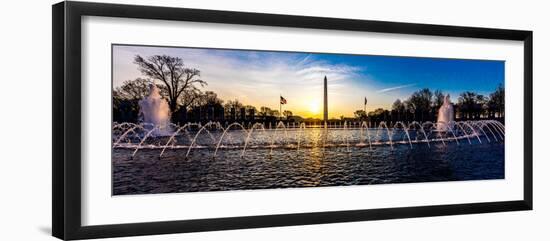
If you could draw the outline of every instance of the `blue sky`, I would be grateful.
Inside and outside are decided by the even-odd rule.
[[[392,103],[398,98],[404,100],[413,92],[422,88],[438,89],[449,95],[455,103],[459,93],[466,91],[473,91],[487,95],[496,89],[498,85],[504,83],[504,61],[469,60],[408,57],[306,53],[186,48],[131,46],[114,45],[113,50],[113,86],[119,86],[123,81],[143,77],[133,62],[133,57],[137,54],[144,56],[165,54],[182,58],[186,66],[201,70],[201,78],[209,84],[203,89],[214,91],[224,100],[237,99],[241,102],[259,107],[266,106],[275,109],[279,108],[279,95],[284,96],[289,103],[283,107],[301,116],[319,117],[322,106],[322,88],[324,75],[328,77],[329,101],[329,117],[352,116],[354,111],[363,108],[363,98],[368,97],[367,111],[377,108],[390,108]]]

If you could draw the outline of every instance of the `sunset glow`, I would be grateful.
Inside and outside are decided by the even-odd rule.
[[[111,138],[103,140],[112,143],[112,195],[184,192],[231,191],[260,189],[438,182],[504,179],[505,147],[505,99],[504,60],[476,60],[345,54],[173,47],[114,45],[112,49],[112,116]]]
[[[116,70],[113,74],[113,86],[118,87],[125,81],[143,77],[141,73],[133,62],[135,56],[167,55],[180,57],[186,67],[200,69],[200,78],[208,84],[199,87],[200,91],[212,91],[225,102],[236,100],[245,105],[253,106],[258,109],[264,107],[279,111],[279,99],[281,95],[289,102],[280,109],[290,111],[295,115],[305,118],[322,118],[323,98],[323,77],[327,76],[328,98],[328,118],[353,117],[356,110],[372,111],[378,108],[391,109],[392,103],[397,99],[403,100],[419,89],[428,88],[450,94],[452,102],[456,102],[460,92],[475,90],[479,94],[489,95],[504,80],[503,71],[504,65],[502,61],[437,59],[382,56],[331,54],[313,54],[307,53],[188,48],[129,46],[114,46],[113,51],[113,63]],[[364,97],[369,99],[368,105],[364,106]]]
[[[320,101],[316,100],[311,100],[309,104],[309,112],[314,116],[320,115],[321,111]]]

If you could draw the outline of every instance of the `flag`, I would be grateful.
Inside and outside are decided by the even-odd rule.
[[[280,104],[287,104],[287,101],[284,97],[280,96]]]
[[[367,98],[365,96],[364,101],[364,105],[367,105]]]

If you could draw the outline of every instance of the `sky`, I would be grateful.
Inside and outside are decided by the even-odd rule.
[[[486,60],[472,60],[412,57],[311,53],[214,49],[198,48],[113,45],[113,87],[120,86],[124,81],[144,77],[133,62],[134,56],[168,55],[181,58],[186,67],[200,69],[201,79],[209,84],[201,89],[205,91],[215,91],[223,101],[236,99],[246,105],[252,105],[257,107],[266,106],[272,109],[279,110],[279,96],[283,96],[288,101],[281,109],[292,111],[295,116],[322,118],[323,98],[323,79],[326,75],[328,82],[328,106],[329,118],[352,117],[354,111],[363,109],[365,96],[368,101],[366,108],[368,112],[378,108],[391,109],[392,103],[397,99],[406,100],[413,92],[423,88],[429,88],[433,91],[440,90],[445,94],[450,94],[452,102],[456,103],[459,93],[466,91],[474,91],[487,96],[496,89],[498,85],[504,83],[504,61]]]

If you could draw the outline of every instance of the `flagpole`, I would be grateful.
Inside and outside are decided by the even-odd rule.
[[[364,111],[366,115],[366,105],[367,103],[366,98],[365,96],[364,103]]]
[[[281,98],[282,100],[282,96],[280,93],[279,105],[280,103],[280,109],[279,116],[281,121],[282,119],[282,103]]]
[[[364,109],[365,117],[365,121],[367,121],[368,115],[366,111],[367,100],[365,96],[364,99]]]

